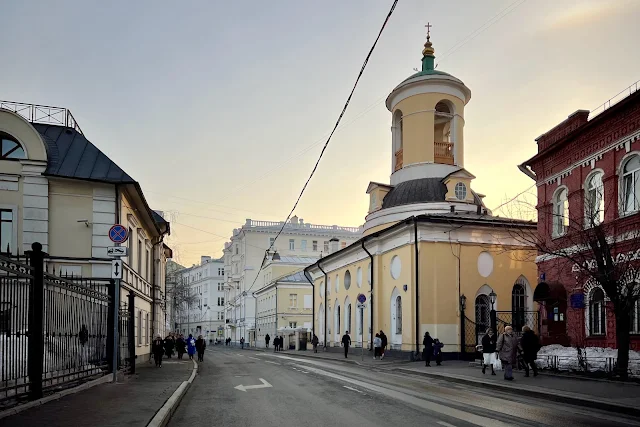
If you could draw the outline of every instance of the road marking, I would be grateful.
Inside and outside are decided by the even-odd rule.
[[[455,426],[449,423],[442,421],[437,421],[437,424],[447,427],[455,427]]]
[[[343,386],[344,388],[357,392],[361,394],[363,394],[363,392],[355,388],[347,386]]]
[[[249,356],[247,357],[254,360],[256,360],[260,361],[261,359]]]
[[[304,374],[308,374],[308,372],[306,371],[299,371]]]
[[[265,363],[268,363],[277,365],[281,365],[280,363],[269,361],[265,361]]]
[[[263,383],[260,385],[251,385],[249,386],[239,385],[233,388],[245,392],[248,390],[255,389],[268,388],[272,388],[273,386],[265,380],[261,378],[258,379]]]

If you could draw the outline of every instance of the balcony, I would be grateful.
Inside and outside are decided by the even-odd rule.
[[[403,167],[403,149],[399,149],[395,154],[395,163],[394,172],[397,171]]]
[[[445,164],[454,165],[454,143],[448,142],[434,142],[434,162],[440,164]]]
[[[22,103],[10,101],[0,101],[0,108],[12,111],[21,116],[28,121],[32,123],[38,123],[61,126],[72,128],[82,134],[82,132],[77,122],[69,110],[64,108],[40,105]]]

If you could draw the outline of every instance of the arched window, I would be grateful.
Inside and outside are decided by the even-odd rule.
[[[627,159],[622,169],[622,194],[623,214],[631,213],[640,210],[640,155],[635,155]]]
[[[0,132],[0,160],[9,160],[26,159],[26,155],[24,150],[22,146],[15,139],[8,135]]]
[[[351,303],[349,303],[346,307],[346,312],[345,327],[345,331],[351,331],[352,308],[352,307]]]
[[[475,304],[475,321],[478,335],[482,334],[483,335],[490,326],[490,314],[491,306],[489,298],[487,295],[481,294],[476,297]]]
[[[454,141],[452,141],[452,124],[454,116],[453,111],[453,106],[447,101],[444,100],[437,103],[435,107],[434,118],[434,163],[449,164],[454,164]]]
[[[604,196],[603,173],[599,171],[590,175],[586,181],[585,190],[586,195],[585,206],[585,226],[590,227],[598,225],[604,221]]]
[[[569,223],[568,193],[566,188],[562,188],[556,192],[553,199],[553,236],[561,236],[566,233]]]
[[[393,133],[392,138],[393,150],[395,157],[394,168],[394,172],[402,168],[403,166],[403,131],[402,110],[395,110],[393,117],[393,127],[392,125]]]
[[[351,280],[351,275],[349,270],[348,269],[345,273],[344,280],[344,286],[345,290],[348,290],[350,288]]]
[[[512,325],[515,332],[521,332],[522,328],[525,324],[526,298],[525,290],[523,285],[516,283],[512,289]]]
[[[395,303],[396,307],[396,334],[402,334],[402,301],[401,296],[397,296],[396,299]]]
[[[605,335],[606,318],[605,297],[603,290],[600,288],[595,288],[592,293],[589,303],[589,329],[590,335]]]

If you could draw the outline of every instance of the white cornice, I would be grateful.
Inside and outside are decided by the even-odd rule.
[[[409,217],[425,214],[444,214],[450,212],[451,206],[455,206],[456,212],[473,213],[477,212],[477,205],[468,203],[451,201],[449,202],[417,203],[397,206],[378,210],[366,216],[366,221],[364,225],[364,231],[382,225],[401,221]]]

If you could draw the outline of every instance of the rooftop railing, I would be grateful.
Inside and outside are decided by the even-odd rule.
[[[48,124],[52,125],[63,126],[75,129],[79,133],[83,134],[78,124],[70,110],[59,107],[22,103],[10,101],[4,101],[0,100],[0,108],[12,111],[32,123]]]
[[[640,80],[639,80],[629,86],[605,102],[601,105],[592,110],[589,115],[589,120],[591,120],[598,115],[602,113],[624,99],[638,91],[640,84]]]

